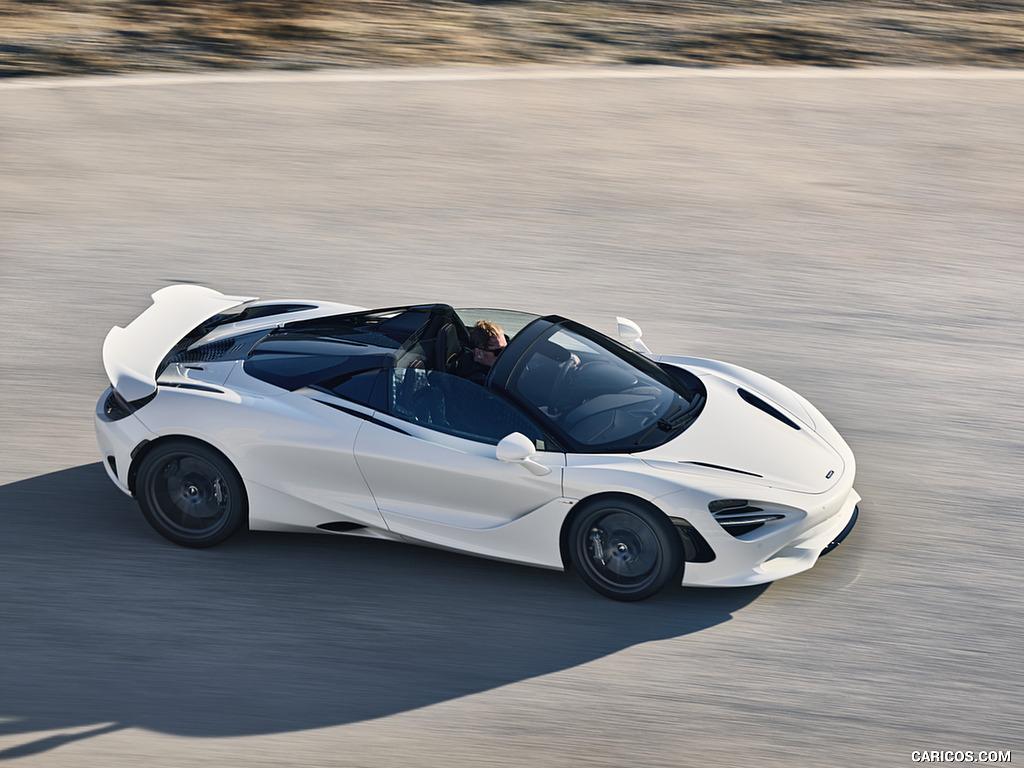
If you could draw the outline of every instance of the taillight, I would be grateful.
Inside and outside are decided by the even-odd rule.
[[[143,398],[130,402],[125,400],[116,390],[111,387],[103,406],[104,414],[109,421],[116,421],[127,417],[151,401],[155,396],[155,392]]]

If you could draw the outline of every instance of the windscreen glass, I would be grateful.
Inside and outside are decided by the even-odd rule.
[[[534,407],[575,443],[586,449],[610,451],[630,451],[659,445],[685,429],[693,420],[703,401],[702,394],[691,392],[651,361],[592,331],[588,333],[566,325],[556,325],[535,342],[517,364],[508,385],[513,395]]]

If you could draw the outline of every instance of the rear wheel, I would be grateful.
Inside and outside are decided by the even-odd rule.
[[[587,584],[601,594],[620,601],[639,601],[654,595],[680,574],[683,554],[681,540],[672,523],[660,512],[640,502],[627,499],[600,501],[579,514],[572,523],[569,533],[569,549],[572,563]]]
[[[157,445],[144,458],[139,469],[137,481],[137,497],[144,516],[157,532],[177,544],[193,547],[209,547],[223,542],[239,529],[247,518],[248,504],[244,486],[237,472],[228,460],[212,448],[203,444],[184,440],[174,440]]]

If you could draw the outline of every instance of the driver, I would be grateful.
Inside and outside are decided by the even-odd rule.
[[[507,344],[507,339],[501,326],[490,320],[481,320],[469,329],[469,336],[472,349],[470,353],[465,353],[458,368],[461,375],[465,378],[476,383],[483,385],[490,370],[496,361],[498,356]]]

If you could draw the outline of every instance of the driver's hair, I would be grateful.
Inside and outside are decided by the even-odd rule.
[[[504,332],[500,325],[490,320],[479,320],[469,330],[469,336],[472,347],[483,349],[487,349],[490,344],[490,338],[500,338],[504,336]]]

